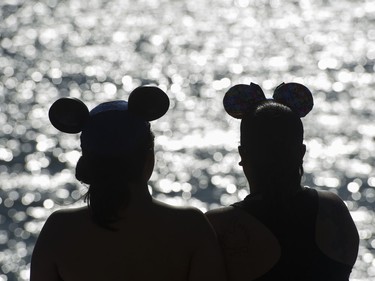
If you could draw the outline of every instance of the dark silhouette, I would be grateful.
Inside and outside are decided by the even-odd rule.
[[[249,183],[251,193],[245,199],[230,206],[208,212],[207,216],[217,232],[224,254],[229,280],[313,280],[318,281],[331,280],[349,280],[349,275],[357,257],[359,240],[356,228],[348,210],[342,200],[335,194],[301,186],[301,178],[303,174],[303,159],[306,149],[303,140],[304,129],[300,118],[304,116],[313,108],[312,94],[305,86],[295,83],[282,84],[275,90],[274,99],[266,99],[260,87],[255,84],[234,86],[227,93],[224,99],[224,107],[230,115],[241,119],[241,143],[239,149],[241,160],[240,164]]]
[[[147,183],[152,173],[154,165],[154,156],[153,135],[148,121],[156,119],[165,114],[169,106],[169,100],[165,93],[155,87],[139,87],[130,94],[129,101],[115,101],[101,104],[90,111],[81,101],[69,98],[61,98],[52,105],[49,116],[52,123],[59,130],[69,133],[81,133],[82,156],[77,164],[76,178],[90,186],[86,195],[87,207],[62,210],[53,213],[44,225],[34,249],[31,266],[31,281],[78,280],[100,281],[119,280],[203,280],[225,280],[224,267],[219,246],[214,232],[204,215],[198,210],[191,208],[179,208],[170,206],[154,200],[149,192]]]

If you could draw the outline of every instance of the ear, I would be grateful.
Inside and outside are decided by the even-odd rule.
[[[150,86],[141,86],[132,91],[129,97],[128,101],[129,111],[144,118],[144,119],[148,121],[152,121],[157,119],[161,117],[168,111],[170,103],[169,99],[165,92],[160,89],[156,87]]]
[[[243,154],[243,150],[241,146],[238,146],[238,149],[241,160],[240,161],[238,164],[241,166],[243,166],[244,163],[243,162],[244,155]]]
[[[85,123],[89,117],[89,111],[86,105],[81,101],[75,98],[64,97],[59,99],[52,104],[49,111],[49,117],[50,121],[55,128],[63,132],[72,134],[81,132]]]
[[[307,115],[311,111],[313,107],[313,98],[312,94],[308,88],[301,84],[297,83],[282,83],[275,89],[273,97],[275,101],[276,101],[287,106],[299,115],[299,117],[303,117]]]
[[[230,88],[226,93],[224,97],[223,102],[224,108],[228,114],[235,118],[242,119],[255,105],[261,101],[266,100],[266,98],[262,90],[259,85],[252,83],[250,85],[238,84]]]
[[[301,159],[303,159],[306,153],[306,145],[304,144],[302,144],[301,157]]]

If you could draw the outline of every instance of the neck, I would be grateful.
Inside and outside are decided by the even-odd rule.
[[[267,179],[265,180],[257,180],[253,178],[248,178],[248,181],[251,195],[252,194],[256,194],[263,193],[266,189],[268,185],[270,185],[269,181]],[[272,183],[272,185],[281,185],[290,188],[289,190],[295,190],[296,192],[301,189],[301,185],[300,182],[296,182],[296,180],[288,182]],[[275,189],[279,187],[275,186]]]
[[[132,207],[133,205],[138,206],[143,206],[147,205],[152,202],[152,197],[149,192],[147,182],[131,182],[130,184],[129,182],[130,198],[129,207]]]
[[[253,179],[248,179],[249,186],[250,192],[250,194],[254,194],[261,193],[262,191],[262,185],[258,183]]]

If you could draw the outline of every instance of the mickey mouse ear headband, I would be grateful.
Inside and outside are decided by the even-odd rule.
[[[258,104],[263,101],[267,100],[262,90],[259,85],[252,83],[250,85],[240,84],[234,86],[229,89],[224,96],[223,103],[225,109],[228,114],[235,118],[241,119]],[[275,90],[273,96],[273,100],[288,107],[293,111],[301,118],[307,115],[313,109],[313,98],[309,89],[303,85],[298,83],[281,83]]]
[[[50,121],[55,128],[63,132],[72,134],[81,132],[90,117],[90,113],[86,105],[81,101],[75,98],[65,98],[67,97],[59,99],[53,103],[49,111],[49,117]],[[130,94],[128,103],[124,102],[127,104],[127,110],[145,121],[153,121],[163,116],[168,110],[170,102],[168,96],[159,88],[151,86],[142,86],[137,88]],[[117,107],[114,103],[111,107]],[[110,106],[107,110],[112,110]]]
[[[168,111],[170,103],[168,97],[165,92],[160,89],[156,87],[148,86],[142,86],[144,87],[139,87],[132,91],[129,97],[128,103],[129,111],[143,118],[147,121],[152,121],[158,119],[164,115]]]

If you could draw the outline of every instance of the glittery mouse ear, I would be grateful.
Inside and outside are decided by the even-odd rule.
[[[129,111],[143,118],[148,121],[152,121],[157,119],[161,117],[168,111],[170,103],[168,97],[165,92],[158,88],[153,86],[142,86],[133,90],[130,95],[128,101],[129,105]]]
[[[246,113],[247,113],[258,103],[266,99],[265,95],[259,85],[252,83],[250,85],[240,84],[234,86],[229,89],[226,93],[223,100],[223,104],[225,109],[228,114],[235,118],[242,119]]]
[[[59,99],[52,104],[49,111],[49,117],[50,121],[55,128],[63,132],[72,134],[81,132],[85,123],[89,117],[89,111],[86,105],[81,101],[75,98],[65,97]]]
[[[275,90],[273,96],[274,100],[287,106],[299,115],[299,117],[303,117],[307,115],[311,111],[313,107],[313,98],[312,94],[308,88],[301,84],[297,83],[281,83]]]

